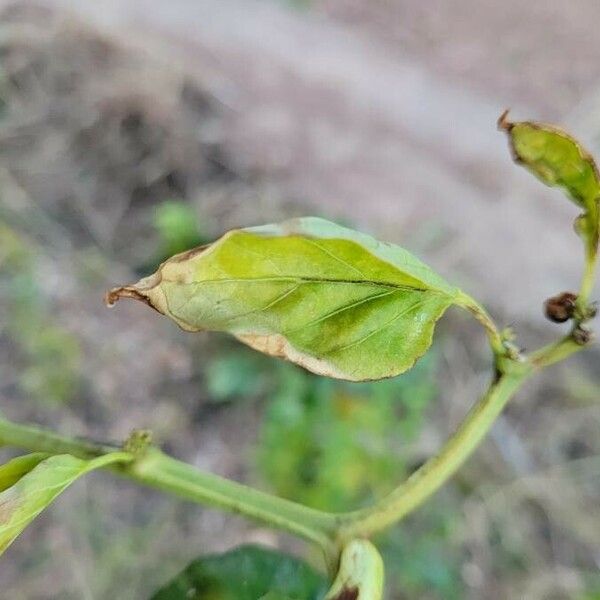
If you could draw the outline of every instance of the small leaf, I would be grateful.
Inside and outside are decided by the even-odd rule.
[[[299,600],[316,600],[322,597],[326,589],[326,583],[323,577],[301,561],[292,557],[261,547],[249,545],[240,547],[220,555],[213,555],[202,557],[194,561],[174,579],[155,594],[153,600],[240,600],[256,600],[260,598]]]
[[[176,255],[161,265],[157,272],[134,285],[113,289],[106,297],[110,306],[121,297],[131,297],[142,301],[171,318],[187,331],[214,330],[229,332],[248,345],[267,354],[287,359],[321,375],[356,381],[395,376],[407,370],[430,347],[435,323],[450,305],[461,302],[461,293],[413,256],[398,246],[382,243],[368,236],[317,218],[302,218],[280,224],[231,231],[213,244]]]
[[[35,453],[13,459],[0,467],[0,555],[37,515],[47,506],[64,490],[79,477],[91,470],[124,459],[124,453],[115,453],[89,460],[80,459],[70,455],[51,455]]]
[[[5,464],[0,466],[0,492],[12,487],[17,481],[34,468],[43,460],[50,455],[42,453],[33,453],[27,455],[16,457]]]
[[[498,121],[499,127],[507,132],[513,156],[516,161],[524,166],[546,185],[563,189],[571,200],[585,211],[583,217],[576,225],[578,233],[585,239],[588,244],[596,247],[598,242],[599,216],[598,200],[600,196],[600,175],[595,161],[577,140],[561,129],[549,124],[534,122],[510,122],[507,117],[509,111],[505,111]]]
[[[591,202],[600,196],[600,178],[593,158],[577,141],[564,131],[552,125],[534,122],[508,122],[506,114],[501,117],[500,126],[507,131],[515,160],[523,165],[547,185],[562,187],[576,204],[585,208]]]
[[[360,600],[364,599],[375,600],[381,600],[383,594],[384,576],[383,561],[378,551],[372,543],[363,539],[357,539],[348,543],[344,548],[341,555],[339,568],[336,578],[327,594],[324,600]]]

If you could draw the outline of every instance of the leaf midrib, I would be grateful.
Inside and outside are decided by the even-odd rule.
[[[368,285],[386,288],[392,290],[402,290],[418,292],[429,292],[453,298],[456,296],[436,287],[418,287],[391,282],[370,280],[361,280],[313,277],[293,276],[270,276],[272,277],[240,278],[204,279],[204,280],[188,282],[180,282],[168,279],[163,280],[165,283],[169,283],[181,286],[194,286],[206,284],[227,283],[260,283],[277,281],[281,281],[305,283],[339,284],[364,285]]]

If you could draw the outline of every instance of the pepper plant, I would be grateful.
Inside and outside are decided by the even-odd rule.
[[[0,553],[64,489],[86,472],[99,468],[195,502],[234,512],[299,537],[317,546],[322,552],[327,579],[292,557],[255,547],[243,547],[218,557],[204,557],[156,594],[156,598],[324,598],[328,600],[375,600],[383,596],[383,566],[378,551],[369,538],[395,525],[437,491],[475,450],[511,397],[529,377],[585,348],[593,338],[589,323],[597,311],[591,300],[599,242],[600,176],[593,159],[574,138],[554,126],[532,122],[511,123],[504,112],[498,126],[507,133],[513,158],[547,185],[560,187],[581,210],[574,227],[583,243],[585,260],[580,291],[561,293],[545,302],[546,316],[556,322],[572,321],[568,335],[527,355],[519,349],[510,330],[500,330],[483,306],[402,248],[318,218],[302,218],[276,224],[230,231],[214,243],[184,251],[165,261],[154,274],[136,283],[112,289],[106,296],[108,306],[125,297],[140,300],[188,331],[225,331],[259,352],[291,361],[321,376],[354,381],[376,380],[397,376],[411,368],[430,346],[436,323],[451,305],[467,310],[482,324],[489,340],[494,364],[488,388],[441,450],[386,496],[367,508],[350,512],[331,513],[313,509],[202,471],[167,455],[152,444],[149,433],[137,430],[120,446],[65,436],[37,427],[0,420],[0,444],[31,451],[0,466]]]

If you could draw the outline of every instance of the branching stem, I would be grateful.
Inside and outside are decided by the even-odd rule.
[[[335,552],[332,542],[337,524],[335,515],[312,509],[215,475],[203,472],[190,465],[168,456],[156,448],[150,448],[145,454],[127,464],[119,464],[108,467],[113,471],[144,485],[171,493],[184,499],[236,513],[289,532],[319,545],[325,553],[328,563],[334,561]],[[17,447],[31,451],[55,454],[69,453],[82,458],[91,458],[114,452],[118,446],[77,438],[66,437],[45,429],[28,425],[22,425],[0,418],[0,445]]]
[[[373,506],[363,510],[344,515],[339,532],[340,539],[344,541],[358,537],[368,537],[389,527],[419,506],[449,479],[471,454],[489,430],[493,423],[508,401],[528,376],[530,369],[524,369],[519,372],[501,375],[499,379],[492,384],[487,392],[471,410],[457,431],[444,445],[438,454],[429,460],[391,493]]]
[[[319,545],[323,549],[330,567],[335,562],[338,550],[343,544],[356,537],[367,537],[394,524],[420,505],[444,484],[474,451],[508,401],[527,378],[537,370],[563,360],[582,348],[568,336],[562,340],[539,350],[521,362],[506,359],[501,365],[502,370],[479,402],[473,407],[457,431],[445,444],[437,455],[433,457],[390,494],[371,507],[350,513],[334,514],[312,509],[200,470],[166,455],[156,448],[152,448],[140,457],[127,464],[109,466],[111,470],[144,485],[171,493],[184,499],[237,513],[296,535]],[[86,459],[115,451],[117,446],[83,439],[66,437],[38,427],[23,425],[0,419],[0,444],[34,451],[52,453],[69,453]]]
[[[501,338],[486,312],[466,297],[464,305],[475,313],[486,326],[496,358],[496,374],[487,391],[473,407],[455,433],[444,445],[439,452],[388,495],[372,506],[362,510],[338,514],[323,512],[283,499],[221,477],[200,471],[193,466],[168,456],[152,446],[128,463],[107,465],[108,469],[144,485],[167,492],[188,500],[239,514],[296,535],[321,547],[330,571],[335,572],[341,549],[352,539],[368,537],[393,525],[423,503],[443,485],[469,457],[485,436],[511,397],[534,372],[563,360],[584,347],[570,335],[525,357],[515,359],[505,355]],[[38,427],[18,424],[0,418],[0,445],[17,447],[31,451],[55,454],[68,453],[84,458],[98,457],[115,451],[119,446],[78,438],[66,437]]]

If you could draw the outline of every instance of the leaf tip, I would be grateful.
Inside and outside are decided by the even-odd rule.
[[[161,312],[152,302],[148,296],[140,291],[140,289],[135,286],[124,286],[113,288],[106,293],[104,299],[105,305],[109,308],[113,308],[117,301],[123,298],[128,298],[137,300],[158,311]]]
[[[105,304],[108,308],[112,308],[120,298],[130,298],[140,301],[157,310],[158,310],[149,299],[149,292],[160,284],[162,278],[159,271],[154,274],[144,278],[135,284],[116,287],[111,289],[105,294],[104,299]]]
[[[497,124],[498,130],[510,132],[514,124],[508,118],[511,108],[506,108],[502,113],[497,120]]]
[[[110,289],[104,296],[104,302],[107,307],[110,308],[114,307],[118,300],[122,298],[131,298],[146,301],[138,291],[134,287],[130,286],[122,286]]]

